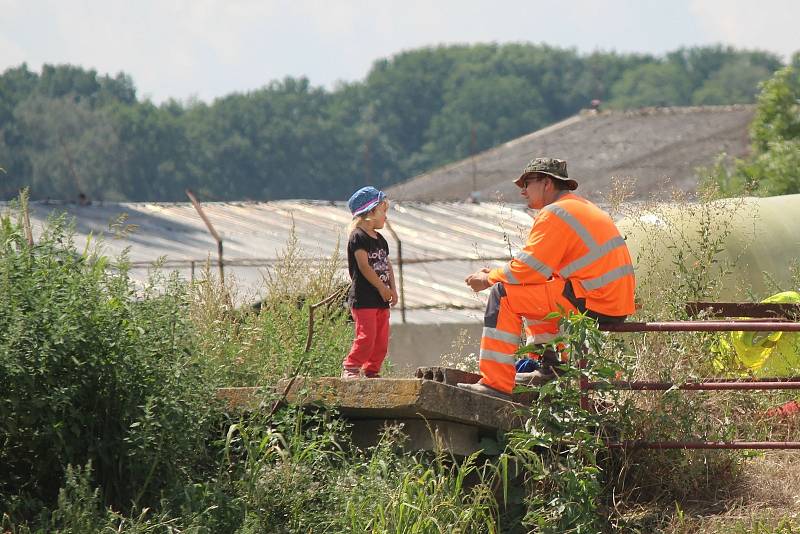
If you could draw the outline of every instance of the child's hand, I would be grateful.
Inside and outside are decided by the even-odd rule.
[[[390,303],[392,302],[393,294],[392,290],[388,287],[382,285],[379,289],[379,293],[383,300]]]
[[[396,289],[392,288],[391,289],[392,298],[391,302],[391,306],[395,306],[399,301],[398,293],[397,293]]]

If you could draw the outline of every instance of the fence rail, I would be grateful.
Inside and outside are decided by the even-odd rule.
[[[669,332],[720,332],[743,331],[770,332],[800,332],[800,322],[791,321],[800,308],[796,305],[763,305],[751,303],[703,303],[687,303],[687,310],[702,311],[718,316],[745,313],[757,317],[752,319],[704,320],[656,322],[630,322],[600,325],[600,331],[626,333]],[[658,381],[632,381],[590,382],[583,373],[580,378],[581,406],[589,410],[588,392],[606,389],[637,391],[733,391],[800,390],[800,377],[780,377],[736,379],[732,378],[707,378],[678,383]],[[800,442],[788,441],[691,441],[658,441],[636,440],[618,441],[606,440],[608,448],[626,449],[800,449]],[[578,366],[582,369],[586,369],[586,359],[581,359]]]

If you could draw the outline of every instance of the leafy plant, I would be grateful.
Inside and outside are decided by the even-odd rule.
[[[720,196],[730,196],[749,193],[765,196],[790,194],[800,192],[800,182],[796,170],[800,160],[800,69],[791,65],[780,70],[762,84],[758,97],[755,117],[750,127],[753,150],[751,157],[728,163],[724,155],[712,168],[703,170],[705,184],[716,188]]]
[[[69,228],[63,219],[53,219],[34,245],[28,244],[21,226],[4,214],[0,219],[0,335],[0,383],[4,384],[0,402],[0,503],[26,516],[42,504],[54,503],[68,465],[84,465],[91,460],[94,482],[100,487],[104,504],[151,503],[164,489],[183,480],[184,471],[205,456],[204,438],[213,420],[213,384],[204,380],[203,367],[192,352],[193,335],[186,317],[182,284],[175,278],[152,278],[139,299],[128,277],[123,257],[114,271],[106,258],[91,249],[76,253]]]

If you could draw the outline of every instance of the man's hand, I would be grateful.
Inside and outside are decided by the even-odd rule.
[[[466,283],[475,293],[489,288],[491,284],[488,279],[488,275],[491,269],[483,268],[469,275],[465,280]]]

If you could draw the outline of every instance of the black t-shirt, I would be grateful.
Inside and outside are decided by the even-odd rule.
[[[355,256],[355,251],[361,249],[367,252],[368,262],[381,280],[389,287],[389,255],[388,242],[377,232],[377,238],[372,237],[360,228],[356,228],[350,235],[347,250],[349,274],[353,282],[348,295],[348,304],[354,308],[389,308],[389,303],[383,300],[378,291],[364,276],[359,269]]]

